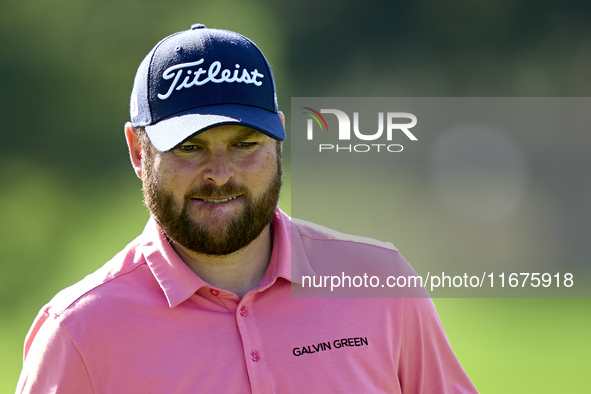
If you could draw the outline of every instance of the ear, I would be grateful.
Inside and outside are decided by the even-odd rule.
[[[143,152],[140,141],[139,137],[136,130],[133,125],[129,122],[127,122],[124,127],[125,135],[129,151],[131,163],[134,170],[138,178],[142,179],[142,158]]]
[[[285,127],[285,117],[283,112],[281,111],[279,111],[279,116],[282,122],[284,129]],[[285,141],[280,141],[280,146],[282,150],[283,147],[283,142]]]
[[[285,128],[285,117],[282,111],[279,111],[278,113],[281,120],[284,128]]]

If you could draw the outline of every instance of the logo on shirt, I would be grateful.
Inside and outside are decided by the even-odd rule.
[[[347,347],[351,347],[368,346],[368,341],[367,337],[354,337],[352,338],[348,338],[336,339],[331,342],[323,342],[313,345],[309,345],[298,347],[293,348],[292,352],[294,356],[300,356],[306,354],[311,354],[329,350],[338,349]]]

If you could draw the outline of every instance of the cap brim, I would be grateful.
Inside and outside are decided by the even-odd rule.
[[[183,112],[162,120],[153,125],[145,126],[145,130],[155,148],[163,152],[173,150],[194,136],[214,127],[226,125],[240,125],[254,129],[274,139],[281,141],[285,139],[285,130],[279,114],[261,108],[234,104],[224,104],[199,108]]]

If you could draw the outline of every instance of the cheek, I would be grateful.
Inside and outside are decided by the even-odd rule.
[[[268,150],[262,153],[255,158],[248,158],[242,163],[241,168],[243,169],[248,182],[255,187],[263,189],[267,187],[270,181],[274,178],[277,171],[277,158],[275,150]]]
[[[192,164],[185,161],[166,158],[161,158],[154,164],[155,175],[160,185],[166,189],[173,192],[184,190],[187,184],[191,184],[194,178],[196,170]]]

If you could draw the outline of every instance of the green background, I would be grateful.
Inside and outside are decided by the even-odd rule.
[[[337,1],[157,1],[80,0],[76,1],[4,0],[0,10],[1,139],[0,148],[0,336],[0,392],[13,392],[20,372],[23,340],[35,314],[54,294],[102,265],[141,231],[148,217],[141,203],[140,185],[129,165],[123,134],[134,72],[146,53],[163,37],[198,22],[243,33],[259,44],[273,67],[278,87],[280,108],[289,109],[290,97],[346,96],[589,96],[591,92],[591,24],[591,5],[580,1],[487,0]],[[436,304],[455,352],[481,393],[585,393],[591,386],[589,371],[591,304],[590,300],[480,299],[436,299]],[[573,221],[550,227],[558,238],[563,227],[589,228],[591,210],[588,205]],[[392,240],[412,263],[412,246]],[[280,205],[290,212],[289,185],[288,181]],[[548,153],[569,156],[569,145]],[[587,136],[577,145],[590,143]]]

